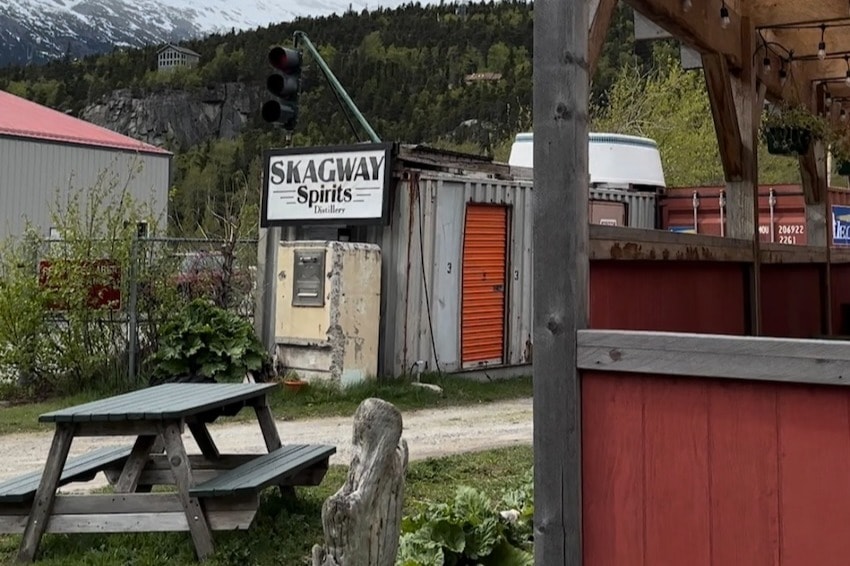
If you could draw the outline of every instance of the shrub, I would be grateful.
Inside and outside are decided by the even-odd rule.
[[[498,508],[493,506],[487,496],[474,488],[463,486],[458,488],[454,500],[450,503],[429,504],[423,511],[411,517],[405,517],[402,523],[402,533],[397,561],[397,566],[455,566],[470,565],[493,566],[533,566],[532,542],[533,483],[530,473],[521,487],[505,492]]]
[[[270,366],[270,358],[254,332],[251,323],[232,312],[219,307],[207,299],[197,298],[187,305],[163,326],[158,350],[151,359],[153,368],[151,380],[152,384],[174,381],[240,381],[247,373],[260,374]]]

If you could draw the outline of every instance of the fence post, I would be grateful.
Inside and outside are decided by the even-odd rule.
[[[129,383],[134,384],[136,380],[136,359],[138,339],[137,293],[138,289],[137,279],[138,275],[137,263],[138,234],[134,233],[131,244],[128,279],[129,277],[128,302],[127,308],[128,314],[128,379]]]
[[[258,241],[257,288],[255,315],[255,330],[269,353],[273,353],[275,345],[275,332],[274,325],[276,305],[275,298],[277,263],[277,256],[281,235],[281,227],[270,227],[266,229],[260,229]]]

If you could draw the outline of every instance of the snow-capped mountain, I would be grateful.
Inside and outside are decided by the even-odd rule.
[[[401,6],[403,0],[298,0],[156,0],[1,0],[0,5],[0,66],[32,62],[36,63],[67,54],[76,57],[109,50],[114,46],[134,46],[180,40],[219,31],[249,29],[290,20],[302,16],[319,16],[343,12],[351,8],[358,11],[364,8]]]

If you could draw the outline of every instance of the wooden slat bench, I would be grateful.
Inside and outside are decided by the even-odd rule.
[[[336,447],[325,445],[285,445],[277,449],[254,459],[242,465],[225,472],[210,480],[200,484],[189,490],[191,497],[203,498],[222,497],[255,493],[266,487],[277,485],[319,485],[327,470],[330,456],[336,452]],[[291,481],[298,477],[298,481]]]
[[[89,481],[100,471],[108,467],[122,464],[129,457],[132,447],[106,447],[95,450],[67,461],[63,469],[58,485],[62,486],[75,481]],[[0,483],[0,504],[11,503],[22,503],[31,501],[35,496],[43,471],[34,472],[10,479]]]

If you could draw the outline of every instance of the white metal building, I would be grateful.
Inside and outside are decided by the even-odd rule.
[[[58,195],[72,187],[84,190],[94,186],[103,178],[121,180],[135,200],[148,203],[155,214],[165,220],[172,153],[37,104],[0,90],[0,240],[22,234],[28,221],[46,237],[51,233],[51,209]]]

